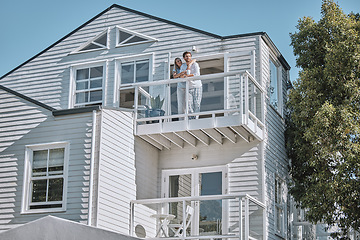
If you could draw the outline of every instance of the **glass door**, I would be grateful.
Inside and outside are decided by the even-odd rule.
[[[193,196],[220,195],[225,194],[225,183],[226,167],[205,167],[203,168],[199,168],[175,170],[163,170],[164,185],[162,186],[163,196],[171,198]],[[226,207],[223,200],[208,200],[204,201],[187,201],[186,203],[185,210],[189,206],[194,209],[194,211],[191,217],[191,223],[187,230],[187,235],[220,235],[224,233],[222,229],[226,229],[223,222]],[[183,201],[169,203],[168,213],[176,216],[175,219],[180,223],[183,218]]]
[[[169,196],[170,198],[177,197],[187,197],[192,196],[192,190],[191,186],[192,182],[192,175],[190,174],[185,174],[183,175],[175,175],[169,176]],[[169,213],[175,215],[177,220],[178,219],[182,219],[183,217],[183,202],[182,201],[178,202],[173,202],[169,204]],[[186,201],[186,205],[190,205],[191,203]]]
[[[199,235],[221,235],[222,233],[222,200],[208,200],[204,201],[200,201],[199,206]],[[206,173],[199,173],[200,196],[211,195],[222,195],[222,172],[208,172]]]

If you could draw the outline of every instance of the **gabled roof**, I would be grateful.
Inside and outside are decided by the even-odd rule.
[[[53,47],[68,37],[93,21],[113,8],[118,8],[130,12],[140,15],[176,26],[193,31],[212,37],[223,40],[251,36],[260,35],[264,38],[266,42],[272,42],[268,36],[265,32],[258,32],[242,34],[234,35],[222,36],[205,31],[188,26],[168,20],[151,15],[135,10],[115,4],[114,4],[94,17],[77,28],[62,38],[57,41],[53,44],[34,56],[18,66],[4,75],[0,77],[0,79],[4,78],[24,65],[37,57]],[[279,57],[280,62],[289,70],[290,68],[289,64],[288,64],[281,54]],[[274,44],[271,46],[276,48]]]
[[[36,100],[20,93],[16,91],[10,89],[1,85],[0,86],[0,90],[3,90],[7,92],[25,100],[39,106],[48,110],[51,111],[53,116],[57,116],[64,115],[82,113],[86,112],[90,112],[94,110],[98,110],[102,107],[98,105],[94,106],[87,106],[78,108],[68,109],[60,109],[58,110],[50,106]]]
[[[47,216],[34,221],[33,221],[12,229],[8,230],[4,232],[0,233],[0,239],[4,239],[21,240],[25,239],[29,240],[48,239],[66,240],[71,239],[77,239],[96,240],[100,239],[113,240],[138,240],[137,238],[124,235],[106,230],[89,226],[83,224],[60,218],[52,216]]]
[[[10,89],[1,85],[0,86],[0,90],[3,90],[14,95],[32,103],[39,106],[44,108],[52,112],[52,115],[56,117],[57,116],[67,115],[74,114],[89,112],[91,112],[94,110],[100,110],[104,108],[122,111],[133,112],[133,110],[131,109],[116,107],[104,107],[100,105],[88,106],[75,108],[67,109],[56,109],[43,103],[31,98],[16,91]]]

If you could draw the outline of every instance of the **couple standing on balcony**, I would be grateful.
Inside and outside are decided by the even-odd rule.
[[[192,56],[191,52],[183,52],[183,57],[186,63],[182,63],[182,61],[180,58],[176,58],[174,62],[173,77],[176,78],[183,78],[187,77],[200,76],[200,68],[196,60],[192,60]],[[188,113],[200,112],[200,107],[202,96],[202,84],[201,80],[189,80],[189,86]],[[186,96],[186,82],[179,82],[177,85],[177,94],[178,110],[178,114],[185,114],[186,102],[185,103]],[[192,115],[189,119],[196,119]]]

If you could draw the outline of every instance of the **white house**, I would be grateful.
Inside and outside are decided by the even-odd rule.
[[[143,13],[117,5],[113,5],[46,49],[0,78],[0,238],[29,223],[49,215],[124,235],[143,238],[196,239],[300,239],[303,232],[296,224],[287,192],[288,162],[285,149],[284,128],[284,106],[290,81],[288,64],[266,33],[262,32],[229,36],[220,36]],[[179,114],[177,107],[177,83],[182,82],[189,88],[190,80],[201,80],[203,93],[200,112],[192,113],[187,108],[184,114]],[[170,79],[175,58],[189,50],[201,68],[201,77]],[[151,115],[151,98],[158,96],[163,102],[160,115]]]

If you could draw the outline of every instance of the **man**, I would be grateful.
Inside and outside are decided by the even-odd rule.
[[[202,84],[201,80],[189,80],[189,89],[188,108],[189,106],[188,113],[200,112],[200,107],[202,96]],[[200,68],[198,64],[192,60],[192,56],[191,52],[184,52],[183,57],[185,61],[180,68],[180,72],[186,72],[185,77],[200,76]],[[186,86],[185,84],[179,84],[177,89],[178,103],[178,113],[181,114],[185,113],[186,104],[185,100],[186,96],[185,94]],[[195,119],[193,116],[188,119]]]

